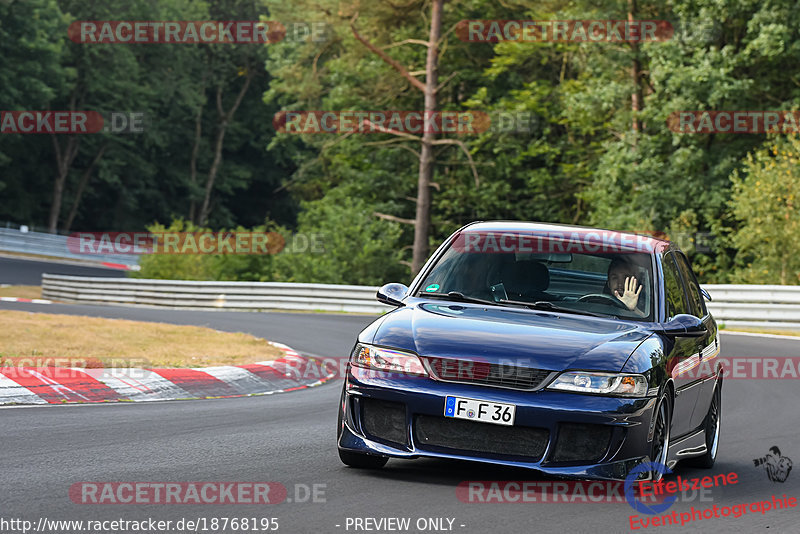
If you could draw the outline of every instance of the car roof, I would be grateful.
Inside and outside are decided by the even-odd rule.
[[[660,253],[674,246],[670,241],[654,237],[650,235],[574,225],[553,224],[529,221],[499,221],[480,221],[469,224],[462,228],[460,232],[471,233],[520,233],[545,236],[569,241],[576,240],[581,240],[589,236],[619,243],[631,243],[631,248],[645,252]]]

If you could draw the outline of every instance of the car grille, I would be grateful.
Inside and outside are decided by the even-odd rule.
[[[428,366],[434,378],[443,381],[498,387],[521,390],[536,390],[552,372],[545,370],[518,366],[476,361],[431,357],[427,357]]]
[[[548,443],[549,433],[548,429],[517,426],[506,426],[425,415],[418,415],[414,422],[414,433],[416,445],[422,449],[444,449],[520,457],[525,457],[531,461],[540,461]]]
[[[568,423],[560,423],[553,454],[549,455],[550,460],[557,462],[591,462],[599,460],[605,456],[608,450],[613,430],[611,426],[605,425]]]
[[[364,432],[369,436],[378,440],[408,445],[406,418],[406,409],[405,404],[366,398],[360,399],[362,425]]]

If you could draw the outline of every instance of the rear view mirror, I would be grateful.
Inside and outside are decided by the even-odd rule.
[[[516,256],[517,260],[526,260],[553,263],[569,263],[573,261],[573,257],[572,253],[517,253]]]
[[[707,331],[701,319],[692,315],[686,314],[678,314],[666,323],[662,323],[658,329],[661,333],[669,336],[698,337],[705,335]]]

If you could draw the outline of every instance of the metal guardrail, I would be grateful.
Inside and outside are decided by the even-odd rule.
[[[186,281],[87,277],[44,274],[42,281],[42,296],[46,299],[74,302],[160,306],[175,308],[249,310],[313,310],[369,313],[380,313],[393,309],[374,300],[378,287],[341,285],[262,282],[230,282]]]
[[[98,264],[112,264],[134,270],[138,269],[138,256],[134,255],[106,254],[78,254],[70,251],[67,242],[68,236],[55,234],[37,232],[23,229],[7,228],[0,227],[0,251],[13,252],[77,260]]]
[[[346,285],[259,282],[224,282],[99,278],[44,274],[43,279],[43,298],[71,302],[161,306],[176,308],[257,310],[271,309],[336,311],[370,313],[380,313],[393,309],[374,300],[377,287]],[[719,323],[728,326],[756,326],[800,329],[800,286],[748,285],[703,285],[714,300],[706,304]]]
[[[707,306],[718,322],[727,326],[757,326],[796,329],[800,328],[800,286],[764,285],[703,285],[713,299]]]

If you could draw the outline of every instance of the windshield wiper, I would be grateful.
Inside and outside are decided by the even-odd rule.
[[[537,301],[532,303],[519,301],[503,299],[497,302],[508,304],[522,305],[532,309],[544,310],[557,312],[577,314],[598,317],[612,317],[608,315],[558,306],[549,301]]]
[[[430,297],[441,298],[459,301],[460,302],[483,304],[497,306],[502,305],[497,302],[467,296],[460,292],[456,291],[451,291],[447,293],[426,292],[418,295],[421,297]]]

